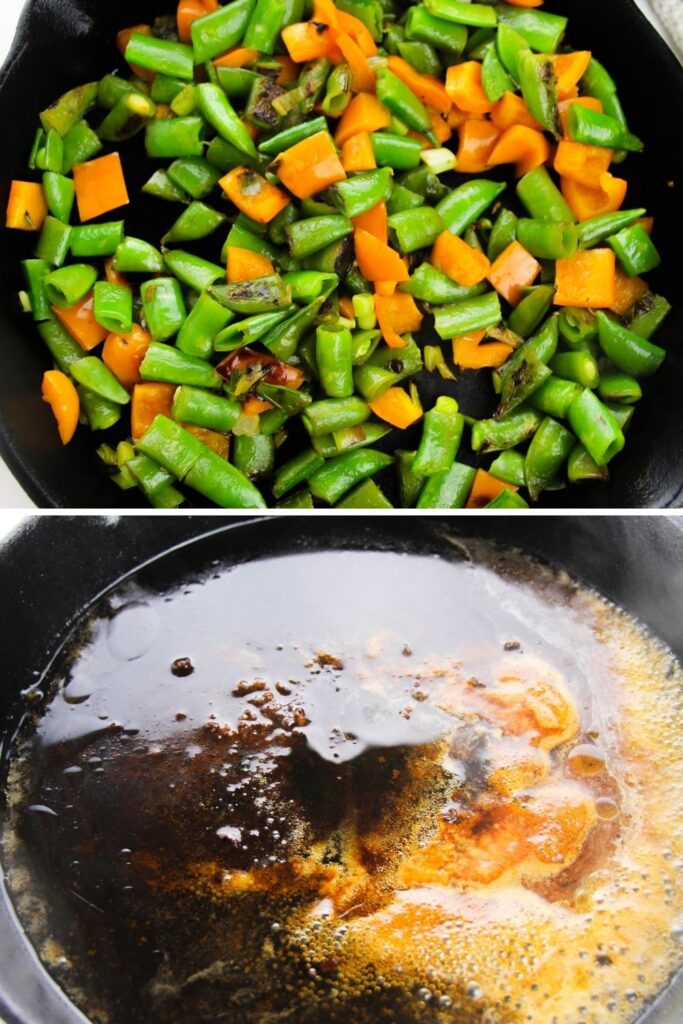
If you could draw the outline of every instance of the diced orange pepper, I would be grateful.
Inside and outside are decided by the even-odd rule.
[[[501,342],[484,342],[486,331],[480,330],[453,339],[453,359],[454,363],[464,369],[497,368],[504,364],[513,352],[513,347]]]
[[[300,199],[307,199],[326,188],[346,178],[346,173],[331,139],[327,131],[320,131],[280,153],[275,159],[272,169],[286,188]]]
[[[338,11],[332,0],[314,0],[313,5],[313,21],[317,23],[322,23],[327,25],[334,29],[339,27]]]
[[[345,295],[339,297],[339,309],[342,316],[347,319],[351,320],[355,320],[355,313],[351,297]]]
[[[541,269],[540,263],[518,242],[514,241],[501,253],[491,267],[486,277],[496,290],[512,305],[517,305],[523,296],[523,290],[533,284]]]
[[[173,384],[145,382],[137,384],[133,387],[131,410],[131,432],[133,439],[137,440],[143,436],[152,424],[157,415],[163,415],[171,419],[173,399],[177,386]]]
[[[377,47],[369,31],[363,22],[355,16],[337,9],[338,28],[352,38],[366,57],[373,56],[377,53]]]
[[[378,281],[374,283],[375,296],[386,297],[393,295],[396,291],[397,285],[397,281]]]
[[[183,427],[216,454],[222,458],[227,460],[229,453],[229,439],[228,435],[206,428],[192,424],[184,423]]]
[[[557,260],[556,265],[556,291],[553,303],[559,306],[600,309],[604,308],[611,309],[617,299],[616,286],[616,258],[612,248],[596,249],[577,252],[571,259]]]
[[[310,22],[302,22],[286,26],[281,33],[281,37],[292,60],[298,64],[325,57],[329,57],[334,49],[334,34],[330,28],[322,23]]]
[[[119,153],[115,152],[74,167],[73,174],[80,221],[85,222],[128,204],[129,198]]]
[[[182,43],[189,44],[191,41],[191,25],[197,20],[205,16],[208,12],[203,0],[179,0],[177,11],[177,21],[178,35]]]
[[[532,115],[522,97],[512,92],[506,92],[501,99],[494,104],[491,114],[491,120],[499,130],[504,131],[513,126],[519,124],[538,131],[542,130],[541,126]]]
[[[229,283],[238,283],[257,279],[274,273],[274,267],[269,258],[259,253],[228,245],[227,254],[227,279]]]
[[[116,37],[117,47],[124,58],[129,41],[133,34],[153,35],[153,30],[151,26],[147,24],[140,24],[120,31]],[[152,82],[155,77],[155,73],[138,65],[130,64],[130,68],[137,77],[146,82]]]
[[[388,244],[388,215],[385,201],[382,201],[369,210],[355,218],[351,219],[355,230],[363,230],[368,232],[384,244]]]
[[[481,119],[470,119],[463,123],[458,130],[459,136],[459,145],[457,153],[457,161],[458,171],[464,173],[480,173],[486,170],[489,165],[488,161],[499,137],[499,131],[490,121]]]
[[[584,96],[582,97],[572,98],[561,101],[558,105],[558,109],[563,130],[564,138],[569,139],[568,125],[569,109],[573,103],[600,113],[604,112],[602,104],[598,99],[592,97]]]
[[[389,126],[391,119],[390,113],[373,94],[362,92],[353,97],[340,119],[335,135],[335,142],[337,146],[342,146],[347,140],[361,132],[365,132],[371,134]]]
[[[296,81],[299,75],[298,65],[287,55],[276,55],[271,59],[280,64],[282,69],[276,80],[277,84],[282,86],[290,83]]]
[[[243,416],[256,416],[268,411],[273,408],[272,404],[256,395],[251,395],[243,402],[242,409]]]
[[[621,208],[626,196],[628,184],[625,180],[614,177],[609,173],[605,173],[600,176],[600,188],[592,189],[566,178],[561,177],[561,191],[577,220],[582,221],[604,213],[615,212]]]
[[[534,8],[542,6],[545,0],[507,0],[511,5],[520,7],[529,8]]]
[[[453,131],[444,116],[431,107],[427,106],[426,108],[429,115],[433,130],[438,142],[442,144],[446,142],[452,137]]]
[[[465,122],[471,119],[478,119],[480,115],[476,115],[469,112],[462,111],[454,104],[446,116],[446,120],[448,125],[451,129],[458,128]]]
[[[627,312],[648,290],[648,284],[640,277],[630,277],[617,265],[615,275],[615,300],[610,309],[620,316]]]
[[[447,69],[445,88],[447,94],[460,110],[480,114],[490,113],[494,105],[487,96],[482,84],[482,65],[477,61],[467,61],[460,64],[453,65]]]
[[[130,391],[140,380],[139,368],[144,358],[152,339],[150,334],[142,329],[139,325],[134,324],[131,332],[125,335],[109,334],[105,342],[102,353],[102,360],[114,374],[122,385]]]
[[[225,68],[245,68],[259,58],[259,51],[250,48],[240,47],[236,47],[213,61],[214,67]]]
[[[282,191],[257,172],[241,165],[231,170],[219,183],[224,192],[239,210],[259,223],[268,223],[283,209],[289,204],[290,200]]]
[[[104,268],[106,280],[110,283],[116,284],[128,287],[129,285],[128,277],[120,272],[114,269],[113,264],[114,260],[113,257],[109,257],[104,260]]]
[[[446,229],[437,239],[432,250],[430,260],[433,265],[454,281],[464,287],[471,287],[484,280],[490,268],[490,263],[485,254],[469,245],[463,240]]]
[[[90,351],[99,345],[106,337],[108,332],[94,318],[94,293],[91,292],[78,302],[69,308],[52,307],[52,312],[68,332],[85,351]]]
[[[343,145],[341,159],[342,165],[346,172],[376,169],[376,163],[370,135],[368,132],[361,132],[349,138]]]
[[[80,412],[80,401],[78,393],[71,379],[65,374],[58,370],[51,370],[44,373],[42,384],[42,397],[50,406],[57,422],[60,438],[63,445],[69,444],[74,435],[78,424]]]
[[[352,77],[352,90],[357,93],[369,93],[375,89],[375,75],[369,63],[367,57],[353,38],[344,32],[337,32],[335,39],[336,44],[351,69]]]
[[[430,106],[440,113],[446,114],[450,111],[453,101],[443,84],[434,76],[417,72],[407,61],[398,56],[390,55],[387,59],[387,64],[389,68],[425,105]]]
[[[423,411],[409,396],[405,390],[399,387],[391,387],[382,396],[369,404],[373,413],[379,418],[399,429],[406,429],[422,417]]]
[[[476,473],[466,506],[471,509],[482,509],[502,492],[506,490],[516,492],[520,488],[510,483],[499,479],[482,469],[478,469]]]
[[[559,175],[592,189],[600,188],[600,181],[601,175],[607,172],[614,155],[613,149],[578,143],[568,140],[562,140],[558,144],[553,166]]]
[[[520,177],[537,167],[545,163],[549,159],[551,152],[550,144],[543,133],[522,125],[513,125],[502,134],[495,145],[489,157],[489,167],[507,163],[514,163],[516,176]]]
[[[367,281],[395,281],[400,282],[409,280],[409,274],[399,254],[366,230],[360,229],[354,231],[355,254],[361,272]]]
[[[388,297],[375,294],[375,306],[378,323],[384,340],[389,347],[396,348],[405,347],[406,343],[401,336],[419,330],[422,320],[422,314],[411,296],[406,293],[396,292]]]
[[[558,97],[561,101],[569,97],[583,76],[590,62],[592,55],[589,51],[577,51],[567,54],[553,55],[551,59],[557,80]]]
[[[42,186],[37,183],[14,180],[11,185],[6,217],[6,227],[19,230],[32,232],[40,230],[47,215],[48,209]]]

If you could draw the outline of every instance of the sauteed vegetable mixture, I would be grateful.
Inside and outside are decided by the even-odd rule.
[[[403,508],[526,508],[547,490],[608,476],[610,461],[622,451],[643,378],[659,369],[666,352],[651,340],[670,308],[643,278],[660,263],[647,210],[627,201],[628,183],[616,167],[644,146],[629,129],[611,76],[592,54],[565,46],[566,17],[540,10],[542,0],[489,3],[430,0],[402,10],[391,0],[201,0],[180,0],[176,16],[122,30],[116,40],[131,72],[76,87],[43,112],[29,162],[32,180],[13,182],[6,225],[38,235],[33,259],[25,260],[23,303],[55,361],[42,383],[65,445],[82,422],[97,433],[123,421],[128,439],[97,451],[122,489],[140,488],[154,507],[176,508],[195,492],[224,508],[392,507],[382,488],[392,466]],[[168,228],[162,238],[132,238],[120,216],[133,195],[127,165],[144,145],[150,163],[144,201],[168,206]],[[473,418],[452,383],[473,372],[492,379],[490,417]],[[444,388],[430,409],[423,406],[421,370],[440,375]]]

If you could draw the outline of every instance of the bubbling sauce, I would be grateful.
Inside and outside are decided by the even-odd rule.
[[[11,758],[3,845],[8,884],[22,923],[49,970],[76,1004],[97,1024],[229,1022],[233,1024],[593,1024],[634,1022],[683,964],[683,749],[680,732],[682,674],[674,658],[625,615],[570,579],[520,557],[474,544],[464,559],[350,550],[294,554],[214,569],[170,588],[150,589],[135,579],[119,586],[95,610],[52,674],[44,706],[25,726]]]

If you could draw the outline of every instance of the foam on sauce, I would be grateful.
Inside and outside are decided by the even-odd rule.
[[[220,568],[161,592],[123,584],[97,609],[55,673],[44,709],[24,731],[10,764],[8,820],[2,838],[8,883],[24,927],[58,982],[93,1021],[111,1024],[228,1022],[239,1024],[386,1022],[390,1024],[628,1024],[683,965],[683,748],[680,731],[683,679],[674,657],[629,618],[586,589],[525,559],[473,545],[470,560],[353,551],[298,554]]]

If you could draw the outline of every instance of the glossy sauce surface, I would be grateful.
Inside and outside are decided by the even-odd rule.
[[[214,569],[161,591],[126,582],[97,609],[56,672],[46,705],[17,745],[10,778],[11,813],[3,839],[9,882],[21,919],[52,974],[93,1021],[257,1024],[350,1022],[493,1024],[622,1024],[633,1021],[683,962],[683,827],[680,669],[669,654],[622,614],[573,582],[519,557],[473,546],[465,559],[348,550],[298,554]]]

